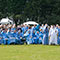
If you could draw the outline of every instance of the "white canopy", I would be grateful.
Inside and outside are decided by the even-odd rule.
[[[0,22],[1,23],[7,23],[12,22],[13,23],[13,21],[12,21],[8,18],[2,18]]]
[[[29,21],[24,23],[23,24],[23,25],[27,24],[28,25],[37,25],[39,24],[33,21]]]

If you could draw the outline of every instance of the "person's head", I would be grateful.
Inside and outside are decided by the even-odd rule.
[[[57,27],[60,29],[60,26]]]
[[[55,28],[55,25],[53,25],[52,28]]]
[[[33,26],[36,27],[36,25]]]
[[[50,28],[53,28],[53,25],[51,25]]]
[[[60,25],[56,24],[56,28],[57,27]]]
[[[45,26],[48,26],[48,24],[45,24]]]
[[[9,31],[7,30],[9,29],[5,28],[5,32]]]
[[[37,31],[37,34],[39,34],[39,31]]]
[[[14,33],[16,33],[16,30],[14,30]]]
[[[33,29],[33,34],[35,34],[35,31]]]
[[[18,24],[17,28],[21,28],[20,24],[19,26]]]
[[[31,26],[28,28],[31,29]]]
[[[42,24],[42,27],[44,27],[44,24]]]
[[[50,29],[50,26],[48,26],[48,29]]]
[[[40,33],[41,32],[44,30],[40,29]]]

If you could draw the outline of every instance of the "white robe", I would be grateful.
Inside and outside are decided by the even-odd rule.
[[[57,38],[58,30],[55,28],[50,28],[49,34],[50,38],[49,45],[54,44],[58,45],[57,44]]]

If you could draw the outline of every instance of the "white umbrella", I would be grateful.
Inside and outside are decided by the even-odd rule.
[[[28,25],[37,25],[39,24],[33,21],[29,21],[22,24],[25,25],[25,24]]]
[[[1,23],[2,23],[6,24],[11,22],[12,23],[14,22],[12,21],[8,18],[2,18],[0,22]]]
[[[2,20],[1,18],[1,23],[5,23],[9,21],[9,19],[7,18],[3,18]]]

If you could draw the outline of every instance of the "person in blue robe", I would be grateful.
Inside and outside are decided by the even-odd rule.
[[[8,44],[8,40],[9,38],[7,34],[7,31],[4,29],[2,33],[3,37],[3,43],[4,45]]]
[[[26,30],[28,30],[28,24],[26,27]]]
[[[11,32],[15,32],[13,31],[16,30],[15,26],[14,28],[13,26],[11,29]]]
[[[11,43],[16,44],[17,42],[16,41],[18,40],[16,30],[14,30],[14,32],[9,31],[7,35],[8,35],[9,38],[8,43],[9,44],[13,44]]]
[[[39,43],[39,31],[37,31],[35,32],[37,43]]]
[[[29,30],[27,37],[26,38],[26,43],[29,44],[27,45],[32,44],[32,36]]]
[[[58,29],[58,35],[57,42],[60,46],[60,25]]]
[[[35,25],[32,27],[33,31],[37,30],[36,29],[36,25]]]
[[[43,39],[42,43],[45,45],[48,45],[49,43],[49,39],[48,35],[49,31],[47,25],[44,29],[43,34]]]
[[[38,43],[41,44],[42,44],[43,36],[42,29],[39,33],[39,39]]]
[[[37,25],[36,27],[36,31],[39,31],[40,25]]]
[[[23,27],[25,26],[21,27],[23,34],[25,33],[25,27]]]
[[[25,29],[26,32],[28,30],[28,26],[26,24]]]
[[[38,33],[36,36],[35,31],[33,31],[32,35],[32,39],[34,40],[32,40],[34,44],[38,44]]]
[[[23,38],[23,34],[21,30],[19,30],[17,34],[18,36],[17,35],[18,39],[18,44],[23,44],[22,40]]]

